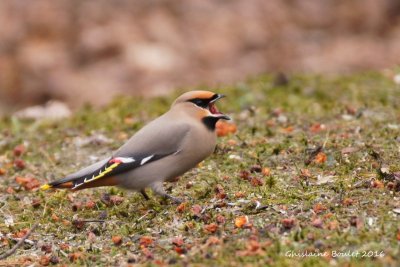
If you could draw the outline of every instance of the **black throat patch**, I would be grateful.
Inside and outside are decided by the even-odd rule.
[[[207,128],[208,129],[211,131],[214,131],[216,127],[216,125],[217,121],[221,118],[210,116],[206,117],[205,116],[202,120],[202,121]]]

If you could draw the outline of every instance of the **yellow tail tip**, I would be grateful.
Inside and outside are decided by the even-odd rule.
[[[41,186],[40,189],[43,190],[47,190],[51,188],[52,188],[52,186],[48,184],[45,184]]]

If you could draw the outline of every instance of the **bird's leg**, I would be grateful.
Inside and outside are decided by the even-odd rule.
[[[183,202],[181,199],[174,197],[166,193],[163,187],[163,183],[161,182],[155,182],[150,186],[153,191],[158,195],[169,199],[175,203],[175,204],[179,204]]]
[[[142,189],[141,191],[140,189],[140,192],[143,196],[145,199],[146,200],[150,200],[150,199],[145,190],[146,189]]]

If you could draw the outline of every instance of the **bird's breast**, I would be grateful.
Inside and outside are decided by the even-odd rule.
[[[211,132],[202,125],[199,127],[195,127],[188,133],[189,135],[182,147],[182,152],[181,156],[183,161],[196,165],[212,154],[214,152],[217,140],[215,132]]]

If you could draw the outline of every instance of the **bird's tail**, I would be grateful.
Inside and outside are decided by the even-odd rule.
[[[110,186],[117,185],[117,181],[115,175],[119,174],[121,170],[117,169],[123,162],[118,158],[110,160],[107,160],[104,164],[100,165],[94,169],[92,168],[88,171],[83,172],[79,172],[66,177],[41,186],[41,190],[56,189],[65,189],[78,190],[88,188],[103,186]]]
[[[95,180],[85,183],[84,181],[85,177],[74,178],[66,179],[62,179],[46,184],[42,185],[40,188],[41,190],[56,189],[60,189],[79,190],[89,188],[105,186],[114,186],[118,184],[117,180],[112,176],[108,176],[110,177],[105,177],[101,179]]]
[[[66,177],[41,186],[40,188],[41,190],[56,189],[63,189],[78,190],[95,187],[106,186],[112,186],[117,185],[117,181],[114,176],[110,172],[119,166],[120,162],[112,162],[106,164],[100,168],[92,172],[86,173],[85,175],[75,176]]]

